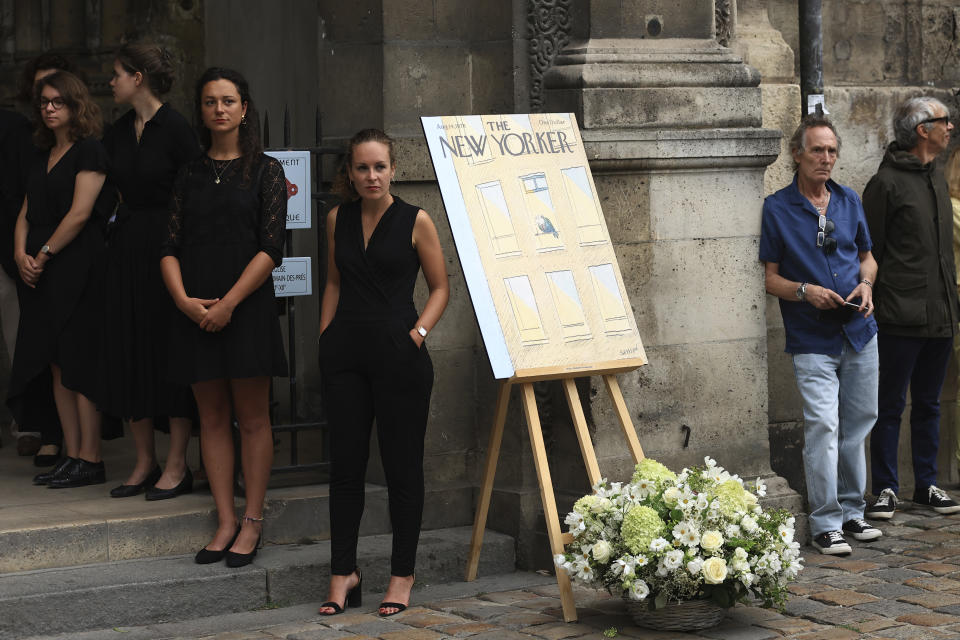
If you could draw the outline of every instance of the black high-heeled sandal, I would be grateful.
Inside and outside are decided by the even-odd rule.
[[[331,613],[325,612],[318,610],[318,614],[326,616],[341,614],[348,607],[360,607],[362,604],[362,573],[358,566],[354,571],[358,577],[358,581],[356,585],[347,592],[343,607],[335,602],[331,601],[325,602],[320,605],[320,609],[329,608],[335,610]]]
[[[262,524],[261,526],[261,532],[252,551],[248,553],[238,553],[228,550],[226,553],[226,566],[233,568],[239,568],[250,564],[255,556],[262,543]],[[241,521],[241,527],[243,522],[263,523],[264,517],[253,517],[244,515]]]
[[[225,556],[228,550],[234,543],[240,532],[240,527],[239,524],[232,538],[222,550],[210,550],[205,547],[198,552],[195,557],[195,563],[200,564],[211,564],[221,561]]]
[[[400,613],[408,608],[409,604],[395,603],[397,602],[382,601],[378,608],[378,613],[380,617],[389,617]],[[410,589],[411,598],[412,596],[412,592],[415,581],[415,574],[412,574],[413,578]],[[381,610],[390,608],[397,610],[386,614]]]

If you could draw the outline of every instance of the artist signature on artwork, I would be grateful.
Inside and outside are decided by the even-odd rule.
[[[627,349],[622,349],[619,353],[621,356],[629,354],[638,352],[639,348],[637,346]]]

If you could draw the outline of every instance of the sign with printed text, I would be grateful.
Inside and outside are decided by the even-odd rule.
[[[311,160],[309,151],[265,151],[266,154],[278,160],[284,168],[287,197],[287,229],[311,229],[311,210],[312,202],[311,198],[310,165]]]
[[[311,257],[285,257],[282,264],[272,271],[275,293],[276,297],[307,296],[312,294]]]
[[[533,377],[550,369],[567,373],[645,364],[646,360],[632,308],[623,282],[575,117],[568,113],[423,117],[421,120],[470,296],[495,378]]]

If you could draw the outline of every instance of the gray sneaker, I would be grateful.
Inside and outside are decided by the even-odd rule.
[[[887,520],[892,518],[895,512],[898,500],[892,489],[887,488],[882,490],[874,504],[867,508],[864,514],[866,518]]]

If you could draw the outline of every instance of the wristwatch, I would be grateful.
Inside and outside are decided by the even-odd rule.
[[[421,337],[425,338],[426,337],[428,332],[427,331],[423,326],[418,326],[417,331]]]
[[[804,300],[807,286],[807,283],[803,282],[796,290],[796,295],[797,299],[801,301]]]
[[[46,244],[41,247],[40,252],[47,255],[48,257],[52,257],[55,255],[49,245]]]

